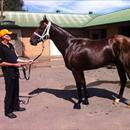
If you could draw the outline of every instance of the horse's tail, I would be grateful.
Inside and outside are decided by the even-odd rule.
[[[116,35],[112,38],[113,44],[113,49],[117,59],[122,63],[127,74],[130,81],[130,38],[127,37],[122,35]]]

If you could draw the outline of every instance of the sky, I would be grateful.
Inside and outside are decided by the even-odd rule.
[[[77,13],[84,14],[90,12],[90,11],[96,14],[104,14],[112,12],[119,10],[130,8],[130,0],[24,0],[24,9],[29,11],[30,12],[42,12],[46,13],[47,12],[52,13],[57,11],[58,10],[62,13]]]

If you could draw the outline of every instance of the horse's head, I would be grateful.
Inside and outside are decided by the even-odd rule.
[[[30,38],[30,41],[31,45],[36,45],[40,42],[45,40],[49,38],[49,31],[51,26],[51,22],[48,21],[46,17],[44,17],[42,21],[41,20],[40,25],[35,31]]]

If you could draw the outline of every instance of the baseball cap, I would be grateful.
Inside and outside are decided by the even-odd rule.
[[[12,32],[6,29],[2,29],[1,31],[0,29],[0,37],[5,36],[3,35],[7,35],[10,34],[8,35],[12,34]]]

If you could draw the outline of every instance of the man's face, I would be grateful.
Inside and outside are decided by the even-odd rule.
[[[5,35],[2,37],[4,40],[11,41],[11,36],[6,34],[7,35]]]

